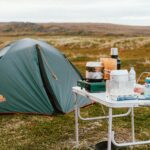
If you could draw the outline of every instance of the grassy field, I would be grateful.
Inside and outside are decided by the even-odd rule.
[[[85,65],[87,61],[94,61],[98,59],[103,56],[109,56],[111,46],[112,47],[118,47],[121,60],[122,60],[122,68],[130,69],[130,65],[134,65],[138,77],[141,72],[146,71],[150,71],[150,37],[146,36],[142,37],[108,36],[101,37],[97,36],[43,36],[39,37],[33,36],[5,36],[0,38],[0,47],[2,47],[10,42],[10,41],[22,38],[29,37],[44,40],[58,48],[62,53],[65,53],[68,58],[74,63],[84,76],[85,70]],[[6,150],[8,149],[13,150],[54,150],[62,150],[60,149],[69,150],[74,149],[73,147],[75,143],[74,116],[74,112],[61,116],[63,115],[53,116],[23,115],[24,114],[8,115],[0,115],[0,150]],[[93,147],[99,141],[107,139],[107,120],[102,121],[90,121],[86,122],[80,121],[80,136],[81,144],[80,149],[85,150],[89,147]],[[150,108],[138,108],[134,110],[136,115],[135,120],[136,140],[144,140],[150,138]],[[117,141],[131,141],[130,128],[130,116],[123,118],[118,118],[113,120],[114,128],[118,135],[116,136]],[[82,116],[91,116],[104,115],[101,106],[97,104],[89,106],[90,107],[82,109]],[[132,150],[146,150],[150,149],[150,146],[140,146],[132,148]],[[126,109],[120,109],[113,112],[116,113],[121,113],[126,111]],[[106,115],[108,109],[104,108]]]

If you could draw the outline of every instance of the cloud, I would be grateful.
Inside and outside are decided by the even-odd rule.
[[[0,3],[0,21],[20,21],[43,22],[107,22],[125,24],[150,25],[150,18],[149,20],[150,12],[150,1],[146,0],[123,0],[125,1],[117,0],[63,0],[10,0],[1,0]]]

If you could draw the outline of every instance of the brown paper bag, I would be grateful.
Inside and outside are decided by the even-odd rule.
[[[99,60],[103,63],[104,69],[104,78],[105,80],[109,80],[110,78],[110,72],[113,70],[117,70],[117,60],[112,58],[102,58]]]

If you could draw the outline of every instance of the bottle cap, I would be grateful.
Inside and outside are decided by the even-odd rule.
[[[131,66],[130,69],[134,69],[134,66]]]
[[[111,48],[111,55],[118,55],[118,48]]]

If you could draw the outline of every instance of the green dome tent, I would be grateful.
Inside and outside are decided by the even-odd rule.
[[[45,42],[31,39],[23,39],[12,43],[8,45],[4,48],[0,50],[0,95],[2,95],[6,98],[6,102],[0,104],[0,113],[17,113],[15,112],[24,113],[28,113],[45,114],[49,115],[59,113],[63,114],[72,111],[74,108],[74,103],[72,90],[72,86],[76,85],[77,80],[81,79],[81,75],[73,65],[56,49]],[[89,101],[80,97],[80,106],[83,106],[89,104]]]

